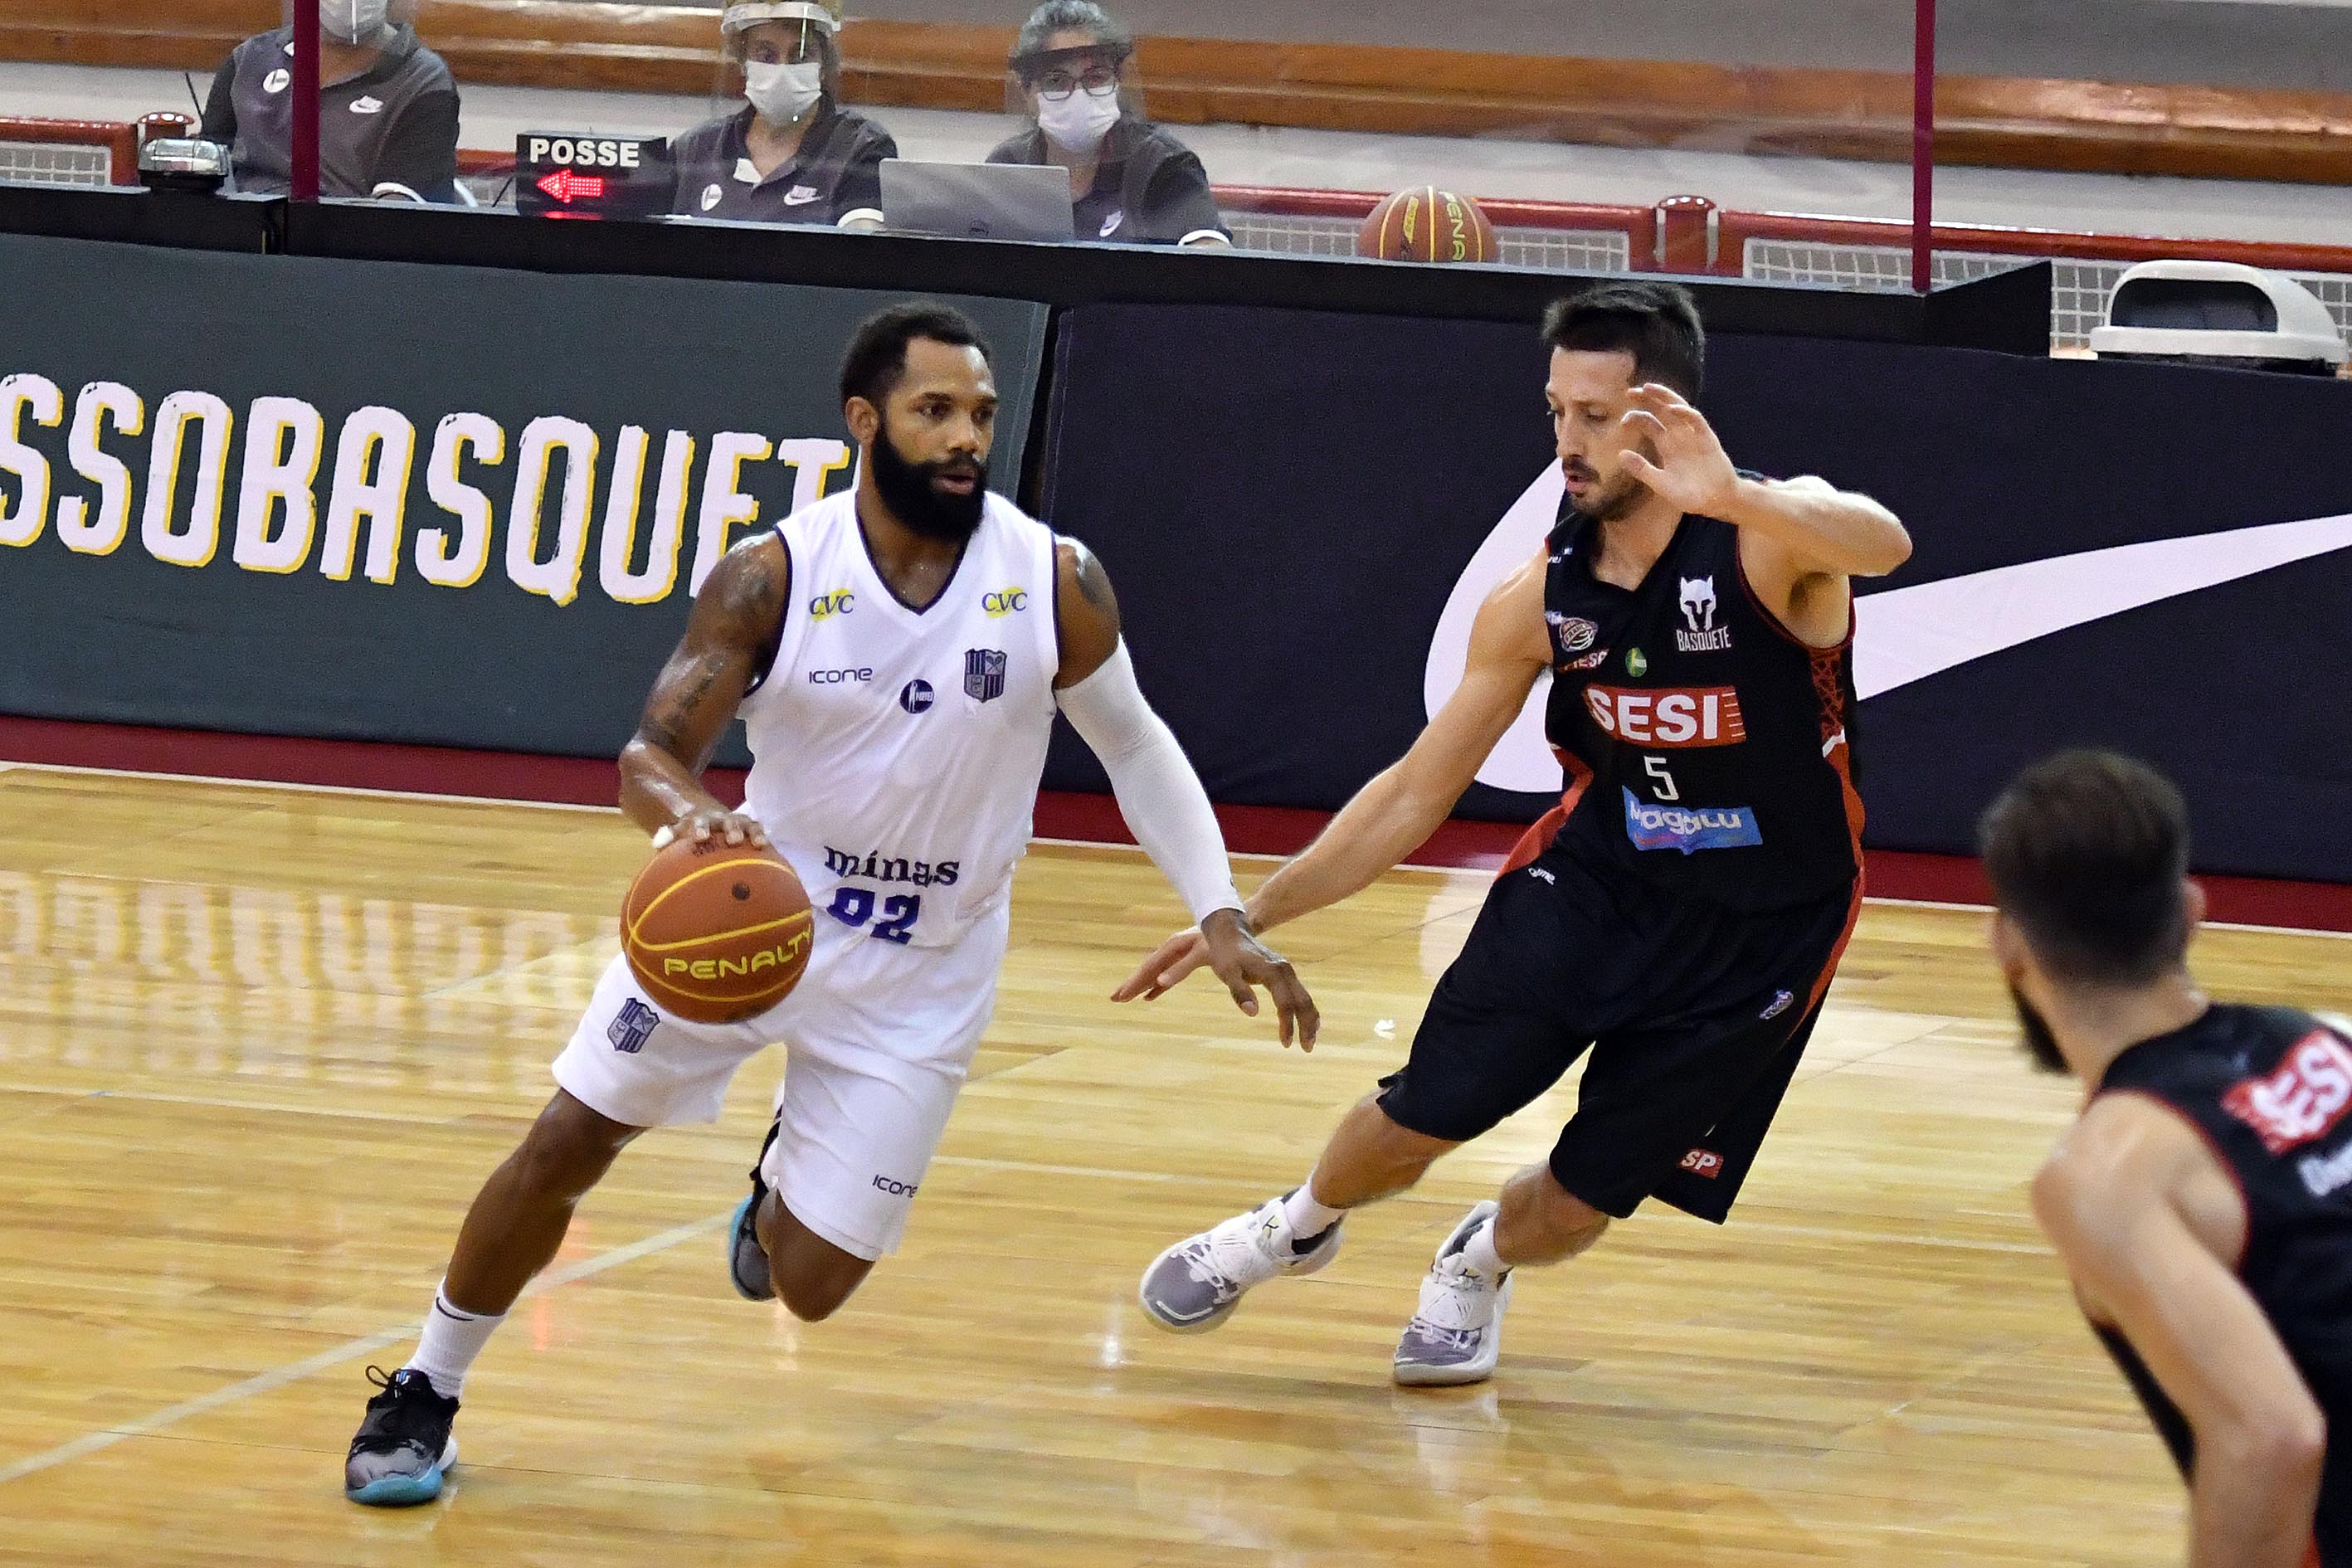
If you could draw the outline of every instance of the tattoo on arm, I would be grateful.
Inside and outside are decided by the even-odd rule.
[[[1082,595],[1090,605],[1106,613],[1116,612],[1117,603],[1098,560],[1080,545],[1076,552],[1076,582]]]

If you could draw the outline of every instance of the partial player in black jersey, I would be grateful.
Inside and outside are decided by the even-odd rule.
[[[2092,1088],[2088,1103],[2033,1182],[2033,1205],[2096,1331],[2141,1399],[2189,1481],[2191,1568],[2352,1568],[2352,1441],[2329,1444],[2330,1424],[2352,1416],[2352,1052],[2342,1028],[2294,1009],[2212,1005],[2185,962],[2204,899],[2187,876],[2189,829],[2180,795],[2148,767],[2111,753],[2074,751],[2029,768],[1985,815],[1980,843],[1998,903],[1992,949],[2016,999],[2027,1047],[2043,1068],[2077,1076]]]
[[[1812,478],[1771,481],[1739,472],[1698,410],[1704,334],[1689,295],[1675,285],[1601,284],[1553,307],[1543,327],[1551,359],[1545,392],[1566,498],[1548,545],[1489,596],[1476,618],[1463,682],[1402,760],[1367,784],[1309,848],[1274,875],[1248,902],[1260,930],[1346,899],[1402,861],[1441,823],[1548,672],[1547,730],[1570,781],[1560,807],[1529,834],[1492,889],[1463,953],[1439,983],[1405,1065],[1349,1114],[1300,1187],[1168,1248],[1145,1272],[1139,1300],[1157,1324],[1181,1332],[1213,1327],[1255,1283],[1322,1268],[1337,1251],[1345,1212],[1412,1185],[1435,1159],[1490,1129],[1549,1088],[1589,1049],[1578,1110],[1549,1158],[1467,1214],[1439,1250],[1393,1361],[1402,1384],[1475,1383],[1494,1370],[1511,1268],[1569,1259],[1651,1195],[1718,1223],[1725,1217],[1787,1087],[1860,905],[1860,808],[1851,758],[1851,577],[1888,573],[1908,556],[1909,538],[1884,506]],[[1203,961],[1200,936],[1186,931],[1160,947],[1118,995],[1156,997]]]

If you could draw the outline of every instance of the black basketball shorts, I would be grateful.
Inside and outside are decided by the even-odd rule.
[[[1454,1142],[1476,1138],[1547,1090],[1590,1048],[1576,1110],[1549,1157],[1549,1168],[1566,1191],[1603,1213],[1623,1218],[1652,1195],[1715,1224],[1726,1218],[1793,1075],[1861,904],[1859,883],[1827,899],[1759,914],[1659,892],[1620,873],[1598,872],[1558,843],[1528,866],[1505,873],[1491,889],[1464,951],[1438,983],[1403,1069],[1382,1080],[1384,1112],[1405,1129]]]

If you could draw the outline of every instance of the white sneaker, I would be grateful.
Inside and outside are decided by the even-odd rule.
[[[1457,1385],[1482,1382],[1492,1374],[1498,1361],[1501,1321],[1511,1293],[1510,1269],[1492,1277],[1471,1266],[1463,1252],[1479,1228],[1493,1225],[1499,1205],[1483,1201],[1459,1224],[1442,1245],[1421,1289],[1418,1310],[1401,1337],[1393,1360],[1393,1381],[1404,1386]]]
[[[1139,1288],[1139,1304],[1154,1323],[1171,1331],[1187,1333],[1209,1331],[1230,1315],[1247,1289],[1277,1276],[1308,1274],[1322,1268],[1337,1255],[1343,1222],[1336,1222],[1302,1250],[1285,1212],[1285,1197],[1277,1197],[1169,1247],[1145,1271]]]

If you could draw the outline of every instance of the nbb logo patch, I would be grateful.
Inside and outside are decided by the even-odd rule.
[[[1747,807],[1688,807],[1677,805],[1652,805],[1640,801],[1629,788],[1622,790],[1627,835],[1636,847],[1644,850],[1671,849],[1687,855],[1699,850],[1758,846],[1763,842],[1753,810]]]
[[[1736,689],[1727,686],[1693,689],[1633,689],[1590,685],[1584,690],[1585,704],[1602,732],[1633,745],[1669,749],[1724,746],[1743,743],[1746,738],[1744,721]]]
[[[2352,1051],[2332,1034],[2317,1030],[2290,1048],[2273,1073],[2239,1081],[2221,1099],[2222,1107],[2258,1133],[2266,1150],[2274,1156],[2326,1135],[2352,1108]]]

